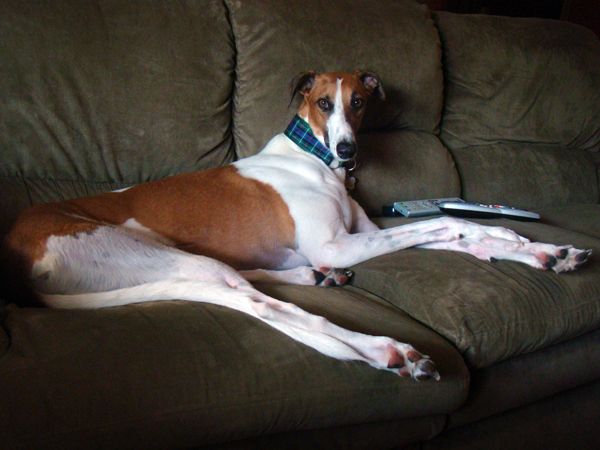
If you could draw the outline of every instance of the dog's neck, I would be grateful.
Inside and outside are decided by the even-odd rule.
[[[327,146],[318,139],[313,132],[310,124],[298,115],[295,115],[283,133],[303,151],[317,157],[329,167],[335,170],[342,168],[352,170],[356,165],[355,160],[342,161],[338,160]]]

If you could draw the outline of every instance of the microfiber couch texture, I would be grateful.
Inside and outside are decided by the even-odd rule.
[[[352,329],[409,342],[437,361],[442,381],[418,383],[359,363],[332,360],[241,313],[216,306],[173,301],[92,311],[63,311],[10,305],[0,311],[0,447],[12,449],[49,448],[272,448],[371,449],[400,448],[417,441],[417,448],[509,448],[522,443],[569,443],[584,450],[598,434],[588,424],[600,421],[598,402],[600,331],[600,217],[598,184],[600,128],[600,45],[583,28],[559,22],[436,13],[411,0],[369,1],[325,0],[150,0],[4,0],[0,8],[0,237],[21,210],[32,204],[97,193],[178,173],[222,165],[259,151],[272,135],[282,132],[296,110],[288,86],[294,75],[306,70],[371,70],[380,76],[388,100],[371,100],[359,142],[358,184],[353,196],[375,217],[383,204],[408,199],[454,196],[534,208],[542,213],[542,222],[481,221],[510,227],[532,239],[594,249],[592,260],[579,271],[561,276],[510,262],[488,263],[464,254],[410,249],[356,265],[353,287],[258,286],[260,290]],[[376,219],[384,228],[407,220]]]
[[[444,48],[445,98],[441,137],[455,158],[462,181],[463,196],[467,199],[491,203],[503,202],[522,207],[537,208],[576,203],[598,203],[599,197],[596,167],[592,154],[600,151],[600,42],[591,31],[569,24],[537,19],[516,19],[482,16],[464,16],[448,13],[436,13],[436,19]]]
[[[293,107],[287,109],[290,91],[288,71],[298,73],[308,70],[324,71],[361,69],[373,71],[381,77],[387,100],[383,102],[372,101],[366,114],[363,130],[408,129],[432,132],[438,129],[443,103],[442,89],[443,85],[440,41],[427,7],[411,1],[388,2],[383,5],[368,1],[352,2],[352,12],[340,11],[341,3],[316,0],[297,2],[284,2],[277,0],[254,2],[226,0],[230,10],[232,26],[238,52],[234,117],[236,124],[235,137],[240,157],[256,153],[276,133],[281,132],[295,111]],[[281,66],[288,68],[285,72],[273,68]],[[344,36],[338,40],[335,35]]]
[[[0,384],[3,394],[0,404],[0,435],[6,448],[181,448],[292,430],[338,427],[358,423],[396,421],[405,418],[442,415],[454,410],[465,400],[469,375],[459,355],[445,340],[380,299],[351,288],[333,290],[288,286],[261,286],[267,292],[284,300],[292,300],[311,312],[328,316],[339,324],[366,333],[391,336],[410,341],[436,359],[444,378],[439,383],[417,383],[388,372],[374,370],[365,364],[335,361],[283,335],[267,325],[230,309],[183,302],[137,305],[93,311],[70,311],[10,308],[4,325],[11,338],[11,350],[0,359]],[[422,438],[440,425],[435,417],[416,424]]]
[[[570,339],[600,327],[600,265],[591,264],[582,271],[562,275],[534,270],[524,264],[503,261],[495,264],[480,260],[470,255],[420,249],[409,249],[368,261],[356,266],[355,285],[387,299],[410,315],[450,340],[462,353],[470,367],[481,368],[490,366],[500,361]],[[591,236],[539,223],[522,223],[506,220],[479,220],[482,224],[508,227],[533,240],[543,242],[570,243],[581,248],[590,248],[597,254],[600,250],[600,240]],[[404,219],[382,219],[377,222],[385,227],[401,224]]]
[[[88,195],[177,173],[221,165],[233,159],[233,143],[230,128],[234,62],[234,49],[225,7],[221,1],[169,1],[133,2],[56,0],[45,2],[11,1],[0,4],[0,144],[2,155],[0,162],[0,206],[4,212],[0,220],[0,231],[4,231],[16,212],[29,204]]]

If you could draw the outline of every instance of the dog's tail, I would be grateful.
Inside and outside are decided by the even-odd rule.
[[[71,294],[48,294],[38,293],[41,300],[47,307],[62,309],[93,309],[120,306],[131,304],[164,300],[180,300],[195,301],[207,303],[217,303],[224,296],[234,303],[239,299],[239,306],[243,305],[244,301],[256,291],[244,288],[238,289],[212,282],[183,279],[162,280],[109,291],[91,293]]]

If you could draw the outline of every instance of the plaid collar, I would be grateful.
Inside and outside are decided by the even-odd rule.
[[[304,151],[317,157],[329,167],[334,160],[334,156],[328,148],[316,138],[308,122],[297,115],[295,115],[290,123],[283,133]],[[353,170],[356,166],[356,160],[351,160],[347,161],[340,161],[338,167],[351,168],[348,170]]]

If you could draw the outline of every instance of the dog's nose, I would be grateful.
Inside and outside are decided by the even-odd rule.
[[[337,144],[336,151],[339,158],[345,160],[353,158],[356,152],[356,144],[352,142],[341,142]]]

